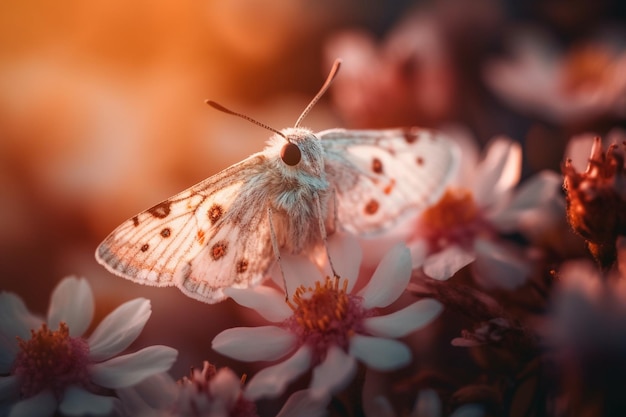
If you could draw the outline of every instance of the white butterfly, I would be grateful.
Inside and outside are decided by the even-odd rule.
[[[114,230],[97,248],[96,259],[110,271],[138,283],[157,286],[176,286],[188,296],[209,303],[215,303],[225,298],[223,289],[229,287],[244,288],[261,282],[281,252],[299,254],[324,244],[326,235],[335,232],[337,225],[357,235],[372,235],[389,229],[400,216],[412,210],[422,209],[439,199],[449,178],[454,174],[458,163],[458,151],[452,143],[433,131],[415,128],[384,130],[355,130],[333,129],[317,133],[299,126],[300,122],[331,82],[339,67],[337,60],[325,84],[297,121],[296,127],[274,132],[265,149],[176,195],[133,217]],[[224,111],[235,114],[213,103],[209,103]]]

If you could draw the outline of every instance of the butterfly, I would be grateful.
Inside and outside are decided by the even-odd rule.
[[[142,284],[157,286],[176,286],[189,297],[208,303],[215,303],[226,298],[223,290],[228,287],[244,288],[258,284],[265,278],[274,261],[280,261],[280,253],[301,254],[325,244],[326,237],[340,228],[363,237],[382,233],[394,226],[400,217],[410,211],[423,209],[439,199],[448,181],[455,173],[459,157],[457,148],[440,133],[420,128],[377,130],[357,130],[331,129],[316,133],[300,126],[301,121],[329,86],[341,65],[337,59],[323,87],[307,107],[293,127],[278,131],[248,117],[229,110],[213,102],[208,103],[221,110],[247,119],[274,132],[264,149],[131,218],[114,230],[96,249],[96,259],[112,273]]]

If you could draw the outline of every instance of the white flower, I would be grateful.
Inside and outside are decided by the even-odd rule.
[[[544,171],[530,179],[518,189],[514,191],[521,174],[521,146],[507,138],[496,138],[488,148],[485,156],[479,163],[477,149],[472,141],[460,141],[463,156],[458,177],[448,188],[440,200],[420,214],[415,235],[409,244],[416,267],[422,264],[425,274],[435,279],[444,280],[449,278],[466,265],[472,263],[474,277],[485,288],[498,287],[512,289],[522,284],[530,273],[530,265],[523,255],[521,249],[500,238],[499,234],[520,232],[532,240],[537,238],[536,234],[546,231],[555,221],[555,216],[562,216],[563,205],[558,196],[562,180],[555,172]]]
[[[225,367],[218,369],[205,360],[202,370],[192,369],[189,377],[184,377],[176,383],[169,376],[164,374],[149,378],[136,386],[118,391],[125,407],[126,415],[137,417],[258,417],[256,404],[243,396],[244,378],[240,378],[230,369]],[[310,395],[309,390],[301,390],[292,394],[282,407],[276,417],[320,417],[325,415],[325,409],[330,399],[328,396]]]
[[[166,346],[151,346],[134,353],[116,356],[133,342],[142,330],[151,313],[150,302],[142,297],[122,304],[102,321],[88,338],[83,336],[90,324],[94,313],[94,300],[91,288],[85,279],[66,278],[54,289],[46,321],[29,312],[21,299],[13,293],[3,292],[0,295],[0,402],[7,405],[11,417],[28,415],[51,416],[57,412],[63,415],[105,415],[111,413],[118,401],[110,391],[135,385],[150,376],[168,370],[176,359],[177,351]]]
[[[397,245],[387,253],[369,281],[360,291],[353,291],[361,260],[361,252],[353,237],[339,237],[337,233],[329,240],[329,252],[340,278],[324,278],[314,265],[297,257],[284,257],[283,262],[289,286],[302,285],[290,293],[290,301],[286,304],[284,293],[262,285],[250,290],[228,289],[227,294],[240,304],[253,308],[266,319],[276,324],[254,328],[236,328],[225,330],[213,339],[213,348],[220,353],[242,361],[284,360],[257,373],[246,386],[245,394],[248,399],[279,396],[291,381],[313,368],[310,385],[313,395],[335,393],[349,383],[355,373],[357,360],[374,369],[385,371],[401,368],[410,362],[412,354],[406,345],[394,339],[408,334],[430,323],[442,310],[442,305],[434,299],[422,299],[389,315],[379,315],[377,309],[391,305],[405,290],[411,276],[411,262],[408,249],[402,245]]]
[[[486,83],[505,100],[518,109],[557,122],[589,120],[602,116],[626,117],[626,51],[614,48],[605,41],[598,41],[587,44],[576,45],[569,51],[559,51],[554,42],[543,34],[528,31],[519,33],[513,41],[512,50],[513,58],[494,60],[487,65],[484,72]]]

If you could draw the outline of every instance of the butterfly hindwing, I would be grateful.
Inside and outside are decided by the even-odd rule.
[[[337,211],[339,223],[348,230],[361,235],[376,234],[390,227],[407,212],[425,208],[440,198],[448,181],[454,174],[458,165],[458,148],[441,134],[426,129],[410,128],[406,129],[372,130],[355,130],[333,129],[318,133],[323,145],[325,169],[331,183],[337,195],[338,205]]]

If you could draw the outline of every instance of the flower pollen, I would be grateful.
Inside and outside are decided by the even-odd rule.
[[[437,251],[453,242],[465,245],[469,244],[483,224],[478,207],[471,192],[465,189],[448,189],[438,202],[424,211],[421,216],[418,233],[429,241],[432,250]]]
[[[19,350],[11,373],[21,378],[21,398],[27,398],[35,395],[45,389],[50,389],[59,398],[68,385],[77,385],[85,387],[90,384],[88,371],[87,371],[89,348],[87,341],[81,338],[70,338],[69,329],[66,323],[60,322],[58,330],[52,332],[44,322],[38,331],[31,330],[31,337],[28,341],[18,337]]]
[[[347,293],[348,280],[344,280],[341,286],[339,277],[332,279],[327,276],[324,282],[317,281],[314,287],[305,288],[303,285],[297,288],[289,305],[294,314],[288,319],[285,325],[298,336],[303,344],[307,344],[312,347],[316,360],[321,360],[331,345],[336,345],[344,349],[348,348],[350,338],[356,333],[362,330],[362,319],[366,317],[367,312],[362,306],[360,297]]]

